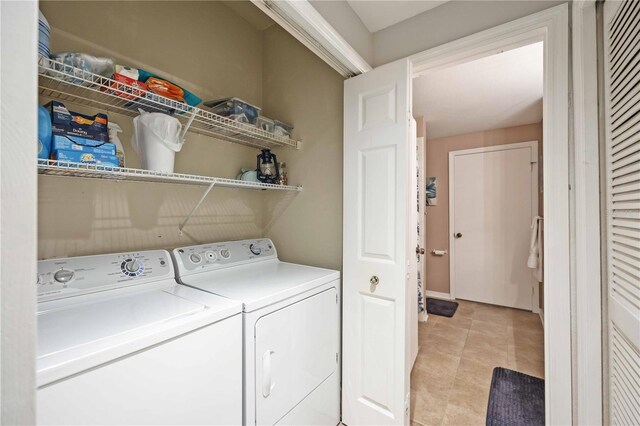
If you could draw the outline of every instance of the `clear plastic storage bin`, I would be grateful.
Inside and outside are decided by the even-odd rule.
[[[287,137],[291,137],[292,133],[292,131],[294,128],[292,125],[282,122],[278,120],[273,120],[274,122],[274,129],[273,133],[277,136]]]
[[[244,122],[243,115],[246,119],[247,123],[255,124],[261,110],[260,108],[234,97],[235,98],[228,98],[205,102],[204,105],[209,108],[214,113],[237,121]]]
[[[259,116],[256,121],[256,127],[267,132],[272,133],[274,132],[274,120],[271,119],[263,116]]]

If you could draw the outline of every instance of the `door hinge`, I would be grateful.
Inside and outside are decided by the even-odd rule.
[[[340,362],[339,361],[339,355],[337,352],[335,355],[336,363]]]
[[[336,304],[338,304],[338,296],[336,293],[335,298],[336,300]]]

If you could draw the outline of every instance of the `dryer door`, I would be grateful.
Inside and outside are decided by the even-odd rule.
[[[258,424],[272,425],[278,421],[306,397],[337,369],[337,359],[339,340],[339,308],[336,289],[332,288],[262,317],[257,321],[255,331],[255,358],[256,362],[255,377],[256,420]]]

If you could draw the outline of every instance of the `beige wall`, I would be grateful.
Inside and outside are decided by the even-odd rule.
[[[494,27],[566,2],[566,0],[540,0],[532,1],[510,0],[457,0],[448,2],[433,9],[379,31],[373,34],[373,55],[374,59],[371,65],[378,66]]]
[[[283,259],[339,268],[341,255],[342,78],[284,31],[259,31],[220,2],[142,2],[41,2],[41,8],[52,27],[52,51],[78,51],[113,57],[118,62],[158,72],[193,91],[205,100],[235,95],[265,108],[265,112],[296,125],[295,134],[306,141],[300,152],[287,147],[273,151],[290,166],[290,184],[305,184],[305,190],[300,194],[215,188],[180,235],[178,227],[206,188],[191,186],[75,179],[46,176],[39,177],[38,258],[82,255],[140,249],[169,248],[185,245],[264,236],[268,232],[275,240]],[[258,150],[189,133],[184,148],[176,157],[175,172],[234,178],[241,167],[254,167]],[[130,144],[132,129],[131,117],[108,113],[110,120],[119,124],[125,130],[121,135],[129,167],[139,167],[140,163]],[[318,240],[318,250],[301,250],[296,235]],[[328,177],[317,172],[316,157],[334,167]],[[327,215],[316,215],[319,202],[338,210]],[[92,114],[98,110],[65,102],[72,110]]]
[[[425,276],[426,290],[431,291],[449,293],[450,276],[449,271],[449,255],[441,256],[435,256],[429,253],[435,249],[445,249],[449,251],[449,191],[448,152],[453,151],[537,140],[541,148],[542,142],[542,123],[486,131],[442,138],[426,140],[426,169],[425,176],[435,176],[437,180],[437,206],[426,206],[426,260],[425,264],[426,270]],[[541,167],[541,161],[537,164]]]
[[[274,239],[281,258],[289,261],[332,268],[341,270],[342,258],[342,194],[343,78],[277,25],[265,31],[263,51],[264,57],[264,107],[266,114],[296,124],[295,132],[303,138],[303,148],[297,151],[289,150],[278,150],[279,160],[285,160],[289,169],[289,180],[303,185],[304,189],[295,198],[279,217],[275,218],[266,231],[268,236]],[[279,194],[268,194],[272,198]]]

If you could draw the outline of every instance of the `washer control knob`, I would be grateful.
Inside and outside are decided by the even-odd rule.
[[[54,280],[60,283],[61,283],[65,284],[69,282],[75,277],[75,272],[72,270],[66,269],[62,269],[55,272],[54,276]]]
[[[125,269],[129,272],[133,273],[137,272],[140,268],[140,264],[134,259],[130,260],[125,263]]]
[[[223,249],[219,251],[222,258],[226,259],[230,258],[230,251],[227,249]]]
[[[251,244],[250,247],[250,251],[255,255],[260,255],[262,250],[260,247],[253,244]]]
[[[192,253],[189,257],[192,263],[196,264],[200,263],[202,259],[200,255],[196,253]]]

